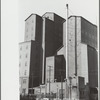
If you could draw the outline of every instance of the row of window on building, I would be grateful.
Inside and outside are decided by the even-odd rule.
[[[25,66],[27,66],[27,60],[25,63]],[[19,67],[21,67],[21,63],[19,63]]]
[[[28,54],[26,54],[25,57],[26,59],[28,56]],[[22,55],[20,55],[20,60],[22,57]]]
[[[20,48],[20,52],[22,49],[22,45]],[[28,49],[28,45],[27,44],[26,49]]]

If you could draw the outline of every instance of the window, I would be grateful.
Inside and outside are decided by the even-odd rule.
[[[26,54],[26,59],[28,55],[29,54]]]
[[[20,58],[21,60],[21,56],[20,54]]]
[[[32,24],[34,22],[32,19]]]
[[[26,93],[26,89],[23,89],[22,92],[24,95]]]
[[[26,79],[23,79],[23,83],[25,84],[26,83]]]
[[[48,15],[46,18],[49,19]]]
[[[28,32],[28,28],[27,27],[26,32]]]
[[[26,35],[26,38],[28,38],[28,35]]]
[[[19,67],[21,67],[21,63],[19,63]]]
[[[33,33],[31,35],[33,38]]]
[[[32,30],[33,32],[33,28],[32,26]]]
[[[20,47],[20,50],[22,50],[22,47]]]
[[[26,49],[28,49],[28,45],[27,44]]]
[[[28,74],[27,73],[27,71],[25,69],[24,75]]]
[[[27,66],[27,62],[25,62],[25,66]]]

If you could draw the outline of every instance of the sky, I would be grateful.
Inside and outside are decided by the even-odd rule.
[[[82,16],[91,22],[95,24],[98,24],[98,10],[99,0],[1,0],[1,100],[18,100],[19,98],[19,67],[18,69],[19,63],[19,42],[23,42],[24,40],[25,21],[24,21],[30,14],[35,13],[41,16],[46,12],[54,12],[66,19],[66,4],[69,4],[69,16],[71,15]]]
[[[43,1],[39,0],[19,0],[19,24],[20,22],[19,27],[19,42],[23,42],[24,40],[25,25],[25,21],[24,21],[27,17],[33,13],[37,14],[41,16],[46,12],[54,12],[56,13],[62,17],[66,19],[67,10],[66,5],[67,3],[69,6],[69,16],[72,15],[81,16],[88,20],[94,24],[98,24],[98,12],[99,12],[98,10],[99,0],[41,0]]]

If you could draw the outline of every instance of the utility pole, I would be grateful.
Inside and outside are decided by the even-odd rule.
[[[61,76],[61,100],[63,100],[63,86],[62,75]]]
[[[67,79],[65,77],[64,81],[65,79],[65,98],[67,98]]]
[[[45,96],[46,98],[47,90],[47,82],[46,80],[45,87]]]
[[[61,100],[63,100],[63,75],[62,77],[63,70],[61,68],[60,72],[61,78]]]
[[[41,92],[41,84],[40,87],[40,94],[42,97]]]
[[[56,87],[57,87],[56,83],[57,79],[54,79],[54,80]],[[56,92],[56,99],[58,99],[57,96],[58,94]]]
[[[33,93],[33,72],[32,75],[32,91],[30,92],[32,92],[31,96]]]
[[[58,89],[58,84],[57,86],[57,100],[58,100],[59,96]]]
[[[51,76],[50,78],[51,74],[51,66],[47,66],[49,67],[49,100],[50,100],[51,95],[50,90],[50,84]]]
[[[70,91],[69,95],[70,93],[69,97],[70,97],[69,100],[73,99],[72,98],[72,94],[71,93],[72,93],[71,89],[72,83],[71,79],[72,81],[72,77],[69,77],[69,85]]]
[[[22,87],[23,77],[21,77],[21,96],[22,94]]]

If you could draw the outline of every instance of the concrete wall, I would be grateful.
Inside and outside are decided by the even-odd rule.
[[[68,58],[68,64],[69,76],[74,76],[74,75],[77,71],[77,75],[85,78],[85,85],[88,81],[89,83],[90,78],[89,80],[90,70],[89,72],[90,68],[91,64],[90,64],[92,60],[90,62],[89,58],[88,53],[92,51],[89,51],[87,47],[88,45],[94,48],[95,50],[97,47],[97,30],[96,32],[97,27],[83,18],[81,17],[71,16],[69,19],[69,27],[68,31],[69,31],[67,44],[68,46],[68,55],[67,60]],[[97,55],[96,53],[93,55],[91,55],[91,60],[94,56],[96,57],[95,64],[93,69],[97,69]],[[75,20],[76,17],[76,22]]]
[[[25,21],[25,36],[24,41],[28,41],[32,40],[36,41],[41,44],[42,44],[42,17],[39,16],[35,14],[32,14],[32,15],[28,17]]]
[[[22,93],[23,89],[26,89],[25,92],[26,95],[28,92],[28,87],[29,81],[28,83],[29,74],[30,64],[30,60],[31,46],[31,41],[28,42],[24,42],[19,44],[19,70],[20,84],[20,91],[21,89],[20,93]]]
[[[84,77],[85,77],[85,84],[89,82],[88,71],[88,53],[87,49],[88,51],[87,46],[88,45],[81,43],[81,76]]]
[[[54,74],[55,70],[54,72],[55,68],[55,57],[53,56],[51,57],[47,57],[46,60],[46,73],[45,71],[46,75],[45,77],[46,77],[45,81],[47,82],[45,83],[49,82],[49,77],[50,77],[50,82],[54,82]],[[51,66],[51,67],[50,68],[50,66]],[[49,76],[49,75],[50,75],[50,76]]]
[[[23,89],[27,89],[26,90],[25,94],[28,94],[28,88],[30,88],[36,86],[37,86],[42,83],[42,48],[40,44],[34,41],[27,41],[29,42],[24,42],[19,44],[19,56],[20,54],[19,59],[20,57],[19,62],[19,70],[20,82],[21,94],[23,90]]]
[[[48,13],[46,13],[41,17],[49,19],[53,21],[54,21],[54,13],[46,12]]]
[[[35,39],[36,33],[35,35],[36,31],[36,26],[35,28],[36,22],[36,15],[31,15],[25,22],[25,34],[24,41],[35,40]]]
[[[66,63],[63,55],[57,55],[55,56],[47,57],[46,60],[46,77],[45,75],[46,79],[46,82],[49,81],[49,74],[50,76],[50,81],[53,82],[54,82],[55,78],[57,82],[61,82],[61,77],[62,75],[62,79],[63,83],[65,78],[66,78]],[[49,67],[50,66],[52,67]]]
[[[61,85],[61,82],[54,82],[56,83],[52,82],[54,83],[50,83],[50,93],[55,93],[56,95],[56,97],[60,98],[61,94],[61,86],[62,84],[63,94],[63,98],[67,97],[68,98],[69,97],[68,90],[69,92],[68,84],[67,86],[65,82],[64,81]],[[44,86],[42,86],[35,88],[35,94],[40,94],[41,93],[46,94],[44,93],[49,93],[49,83],[48,83]],[[66,94],[65,95],[65,93],[66,93]]]
[[[73,76],[75,73],[75,18],[73,17],[71,17],[68,21],[69,24],[67,38],[67,53],[68,51],[67,55],[68,59],[67,57],[68,63],[67,61],[68,67],[68,76]]]

